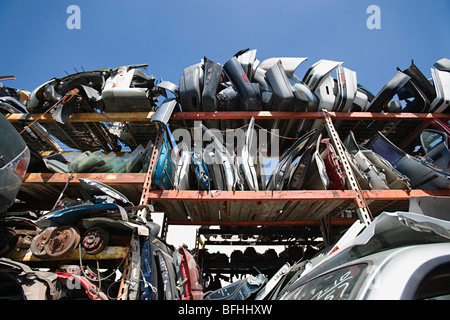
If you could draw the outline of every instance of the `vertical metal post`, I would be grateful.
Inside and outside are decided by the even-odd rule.
[[[159,149],[161,145],[162,141],[162,135],[161,130],[158,130],[157,136],[156,136],[149,165],[144,183],[140,201],[140,205],[144,205],[148,204],[148,191],[150,190],[152,181],[152,175],[155,165],[157,161]]]
[[[195,242],[195,247],[194,251],[196,256],[198,257],[200,242],[200,238],[199,229],[196,229]]]
[[[164,212],[163,217],[163,219],[161,231],[161,238],[165,241],[166,241],[168,230],[168,218],[166,214]]]
[[[325,218],[321,218],[320,221],[320,229],[322,234],[323,240],[325,247],[328,247],[330,244],[330,240],[329,235],[330,237],[330,232],[329,228],[330,226],[326,223]]]
[[[361,222],[367,226],[370,224],[372,219],[356,178],[354,175],[346,152],[338,134],[333,124],[331,119],[326,110],[323,110],[324,114],[324,120],[325,126],[332,142],[335,148],[344,171],[347,177],[348,187],[356,193],[355,203],[356,211],[358,215]]]
[[[137,300],[139,297],[139,291],[140,281],[139,281],[141,274],[141,258],[140,241],[139,236],[136,231],[134,231],[131,238],[130,247],[130,251],[124,265],[122,277],[118,295],[117,300]]]

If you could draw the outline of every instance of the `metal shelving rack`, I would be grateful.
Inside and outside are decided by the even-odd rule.
[[[338,207],[346,207],[351,206],[359,208],[365,207],[364,202],[368,203],[369,211],[377,211],[382,210],[397,202],[407,202],[411,196],[450,196],[450,190],[413,190],[409,191],[397,190],[360,190],[355,187],[350,190],[302,190],[264,191],[208,191],[186,190],[157,190],[149,188],[145,188],[141,197],[141,204],[155,204],[168,214],[168,224],[221,225],[252,226],[257,225],[303,224],[308,221],[318,221],[322,216],[311,215],[298,218],[302,208],[298,208],[299,212],[291,212],[291,216],[280,217],[276,212],[282,210],[286,201],[302,202],[306,210],[317,209],[328,210],[335,214],[343,210],[336,211]],[[404,113],[332,112],[304,112],[300,113],[286,112],[181,112],[173,114],[171,120],[230,119],[293,119],[322,119],[328,127],[334,129],[332,121],[337,120],[351,122],[352,127],[357,129],[357,123],[364,121],[402,122],[407,126],[411,124],[415,127],[419,123],[436,120],[446,121],[450,120],[450,115],[425,113],[421,114]],[[187,221],[181,210],[176,210],[182,200],[187,204],[193,217],[192,221]],[[243,210],[247,209],[254,214],[235,215],[239,206]],[[258,214],[254,211],[263,209],[270,210],[269,214]],[[147,174],[145,185],[151,185],[151,175]],[[338,130],[329,135],[339,138]],[[365,212],[363,222],[369,220]],[[366,137],[371,132],[364,132]],[[349,224],[355,219],[348,219]],[[217,211],[221,211],[220,218]],[[153,170],[151,165],[148,170]]]
[[[430,196],[450,196],[450,190],[361,190],[356,186],[346,190],[298,190],[268,191],[208,191],[186,190],[159,190],[152,188],[151,174],[156,164],[161,136],[157,126],[149,123],[154,112],[133,112],[131,113],[83,113],[71,114],[68,123],[128,122],[141,123],[146,126],[145,136],[141,140],[151,140],[155,142],[149,167],[147,173],[78,173],[74,174],[50,173],[28,173],[23,180],[20,195],[31,203],[35,203],[42,209],[51,208],[61,191],[66,185],[65,194],[69,197],[78,197],[78,178],[87,178],[110,185],[126,196],[135,204],[153,205],[156,211],[164,211],[163,239],[166,235],[168,225],[198,225],[207,228],[197,233],[196,246],[221,244],[213,241],[199,241],[200,234],[205,235],[218,233],[207,227],[219,225],[226,242],[230,240],[226,236],[240,231],[230,232],[231,228],[241,228],[241,233],[256,234],[264,228],[305,228],[312,229],[327,241],[332,237],[332,230],[343,231],[359,219],[366,224],[370,223],[371,218],[383,211],[406,210],[411,197]],[[177,112],[173,114],[170,121],[200,120],[209,119],[259,119],[263,120],[286,119],[321,119],[330,136],[339,142],[339,136],[353,130],[356,137],[361,137],[359,143],[378,130],[385,128],[394,132],[393,138],[401,139],[425,123],[438,122],[442,124],[450,120],[450,114],[412,113],[324,112],[263,112]],[[19,127],[35,122],[53,125],[56,121],[48,114],[10,114],[5,116],[14,124]],[[358,126],[369,122],[377,123],[370,129],[358,134]],[[182,205],[186,205],[192,215],[191,220],[186,219]],[[348,217],[345,213],[349,209],[358,212],[357,216]],[[260,244],[274,243],[267,240],[260,240]],[[293,203],[287,210],[283,210],[288,202]],[[340,125],[334,127],[333,122]]]
[[[384,210],[393,210],[406,207],[410,197],[433,195],[438,196],[450,196],[450,190],[412,190],[408,192],[401,190],[359,190],[355,187],[348,190],[338,190],[228,191],[166,190],[153,189],[151,183],[151,175],[157,155],[159,132],[155,124],[149,124],[154,112],[132,112],[128,113],[74,113],[68,118],[68,123],[89,123],[94,122],[133,121],[143,123],[148,131],[145,138],[155,141],[151,162],[147,173],[75,173],[69,180],[70,174],[50,173],[30,173],[25,176],[21,190],[22,196],[42,205],[43,193],[47,202],[52,205],[66,183],[68,187],[65,192],[70,196],[76,196],[79,177],[93,179],[112,186],[128,197],[136,204],[153,204],[156,210],[165,212],[167,225],[183,225],[264,226],[315,225],[330,214],[331,219],[325,219],[331,228],[335,219],[340,219],[340,225],[351,225],[357,217],[343,218],[339,215],[348,208],[365,210],[365,205],[374,216]],[[217,119],[249,119],[253,117],[258,120],[291,119],[322,119],[331,136],[339,136],[353,129],[356,137],[361,137],[359,143],[378,130],[384,128],[394,131],[393,137],[404,138],[399,132],[411,132],[421,124],[436,121],[443,123],[450,120],[450,114],[413,113],[324,112],[242,112],[174,112],[170,121]],[[16,125],[25,125],[35,122],[52,124],[56,121],[48,114],[10,114],[6,117]],[[358,125],[373,121],[378,124],[373,126],[372,131],[366,129],[362,134],[358,134]],[[188,206],[192,215],[192,221],[188,220],[180,208],[182,201]],[[294,202],[287,211],[282,212],[286,202]],[[368,221],[368,215],[365,211],[363,221]],[[332,122],[340,124],[335,129]]]
[[[375,216],[383,211],[407,210],[410,197],[426,196],[450,196],[450,190],[361,190],[354,177],[341,143],[339,133],[333,125],[333,120],[340,124],[341,134],[358,128],[358,124],[374,121],[383,125],[374,125],[371,131],[365,132],[364,137],[388,126],[392,130],[401,130],[403,123],[404,131],[410,133],[411,127],[416,127],[421,123],[437,121],[448,121],[450,116],[445,114],[378,113],[356,112],[343,113],[322,111],[297,113],[287,112],[192,112],[174,113],[171,120],[236,119],[304,119],[321,119],[328,134],[336,148],[342,165],[350,182],[347,190],[303,190],[263,191],[207,191],[185,190],[154,190],[150,189],[152,164],[149,168],[140,204],[152,204],[166,214],[166,223],[174,225],[198,225],[202,226],[196,233],[196,252],[201,246],[212,245],[246,244],[246,241],[231,241],[231,235],[237,233],[259,235],[255,238],[260,240],[251,244],[280,244],[289,245],[289,241],[278,239],[274,241],[261,240],[259,233],[268,228],[281,228],[302,227],[315,228],[316,236],[322,236],[326,245],[330,244],[333,230],[341,232],[349,227],[358,219],[367,226]],[[231,263],[221,263],[214,265],[207,262],[204,266],[209,273],[252,273],[251,268]],[[357,217],[345,218],[339,217],[348,208],[357,213]],[[219,233],[224,240],[201,240],[200,235],[208,237]],[[184,214],[183,206],[187,206],[192,220],[187,220]],[[308,238],[308,233],[298,231],[300,237]],[[301,240],[291,240],[291,245],[300,244]],[[343,123],[347,123],[348,131],[342,130]],[[294,203],[285,212],[286,203]],[[267,265],[267,273],[276,270]],[[219,230],[209,229],[213,225],[219,226]],[[155,144],[155,154],[159,145]],[[167,230],[166,224],[163,230]]]

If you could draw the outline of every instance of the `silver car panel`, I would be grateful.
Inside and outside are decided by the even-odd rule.
[[[313,299],[329,297],[327,299],[395,299],[406,298],[404,295],[408,279],[412,278],[418,267],[427,264],[436,257],[446,257],[444,261],[448,264],[449,258],[450,221],[434,218],[426,215],[400,211],[398,212],[384,212],[375,218],[369,226],[337,252],[327,256],[327,259],[318,259],[319,263],[313,263],[312,269],[301,268],[294,280],[289,282],[276,298],[283,300],[292,299]],[[351,280],[359,271],[364,271],[363,282],[354,286],[355,291],[347,290],[349,286],[346,281],[340,283],[339,279]],[[309,290],[314,281],[319,280],[318,285],[329,277],[333,285],[322,290]],[[348,269],[337,278],[337,283],[332,276],[336,271]],[[358,265],[362,266],[358,272],[345,273]],[[341,285],[339,291],[335,285],[339,284]],[[389,286],[380,284],[389,282]],[[313,258],[310,262],[314,262],[317,258]],[[381,281],[380,275],[385,278]],[[308,294],[303,293],[308,289]]]
[[[28,111],[25,105],[24,105],[13,97],[5,96],[0,96],[0,108],[10,113],[28,113]]]
[[[204,134],[206,141],[210,140],[212,142],[206,146],[204,154],[205,156],[205,161],[208,167],[210,174],[210,179],[212,179],[214,183],[218,183],[219,186],[222,186],[220,190],[234,191],[237,181],[237,174],[233,158],[230,154],[227,149],[217,138],[211,131],[202,124],[200,124]]]
[[[321,110],[325,109],[326,110],[332,111],[336,101],[335,88],[336,85],[334,80],[331,76],[331,73],[344,63],[327,60],[320,60],[309,69],[303,80],[317,96],[319,100],[319,104],[318,109]],[[312,122],[311,129],[320,129],[323,125],[322,120],[318,119]]]
[[[368,175],[362,170],[356,161],[349,161],[350,166],[355,177],[358,183],[361,190],[372,190],[373,188],[372,184],[370,183]],[[344,150],[346,154],[348,159],[352,159],[352,156],[348,151]]]
[[[176,98],[168,98],[163,101],[163,102],[156,110],[150,121],[151,123],[158,122],[163,123],[161,124],[167,125],[173,112],[175,108],[178,104]]]
[[[435,218],[445,220],[449,220],[448,211],[449,206],[450,208],[450,197],[442,196],[430,196],[411,196],[409,202],[408,212],[410,212],[427,215]]]
[[[368,104],[372,101],[374,97],[373,94],[363,87],[359,85],[353,102],[353,105],[350,111],[361,111],[365,110]]]
[[[309,58],[297,57],[274,57],[265,60],[260,63],[259,68],[266,70],[268,70],[271,68],[280,61],[282,61],[281,62],[286,73],[287,77],[293,77],[296,70],[300,64],[301,64]]]
[[[389,189],[385,174],[377,169],[370,161],[365,155],[362,151],[360,147],[356,142],[354,135],[351,130],[349,134],[343,142],[344,145],[351,156],[351,157],[357,164],[361,171],[365,173],[368,177],[368,181],[374,190],[385,190]]]
[[[435,62],[434,66],[440,70],[445,71],[449,71],[450,73],[450,59],[446,58],[443,58]]]
[[[323,83],[323,82],[335,69],[343,64],[343,62],[339,62],[328,60],[322,59],[312,65],[308,70],[303,79],[303,82],[310,87],[312,91],[316,93],[319,88]]]
[[[257,177],[256,172],[251,154],[252,145],[255,119],[252,116],[246,133],[245,142],[242,149],[241,156],[241,168],[243,172],[246,183],[249,189],[253,191],[258,191],[258,181]]]
[[[371,150],[367,149],[361,149],[362,154],[377,168],[379,172],[382,172],[385,176],[389,189],[411,190],[410,182],[408,177],[404,175],[394,168],[388,161],[377,154]]]
[[[430,107],[430,111],[436,113],[441,113],[445,112],[450,105],[450,71],[444,71],[433,69],[431,69],[432,76],[435,87],[436,93],[436,98],[432,102]]]
[[[419,285],[427,282],[431,279],[426,275],[431,271],[440,267],[448,267],[450,243],[434,243],[433,244],[405,246],[401,248],[387,250],[347,263],[326,271],[312,279],[306,280],[282,295],[280,300],[391,300],[395,301],[402,300],[411,300],[433,298],[448,294],[448,290],[445,290],[445,286],[440,290],[432,291],[432,295],[419,295]],[[447,280],[444,275],[443,279]]]
[[[267,71],[261,68],[257,68],[254,77],[254,81],[259,84],[261,93],[261,98],[262,110],[270,110],[272,106],[274,98],[273,90],[272,89],[268,82],[266,76],[265,78],[266,72]]]
[[[261,289],[257,294],[254,299],[255,300],[262,300],[270,294],[271,292],[289,271],[291,267],[289,263],[285,263],[268,281]]]
[[[179,87],[175,84],[169,81],[162,81],[155,85],[155,87],[170,91],[173,94],[178,98],[179,96]],[[166,95],[167,97],[167,92]]]
[[[341,66],[336,69],[337,75],[337,95],[335,103],[334,110],[340,112],[345,112],[349,111],[353,104],[357,91],[357,76],[356,72]]]
[[[275,97],[274,102],[274,106],[276,107],[276,111],[291,111],[294,97],[291,87],[281,61],[278,61],[274,66],[266,71],[266,76],[269,83],[272,88]]]
[[[293,145],[284,152],[280,158],[278,163],[273,171],[269,181],[268,181],[266,189],[269,190],[282,190],[283,187],[286,181],[288,181],[290,173],[292,161],[300,154],[300,156],[304,152],[311,142],[314,137],[316,130],[311,130],[298,139]]]
[[[297,76],[293,75],[294,76],[288,78],[292,88],[293,93],[295,98],[293,104],[293,111],[305,111],[310,112],[317,111],[319,103],[317,96],[311,91],[309,87],[300,80]]]
[[[313,112],[318,111],[319,104],[319,100],[317,96],[311,91],[309,87],[300,80],[297,76],[293,75],[294,76],[288,78],[294,95],[294,98],[292,106],[292,111],[297,112]],[[308,131],[311,120],[303,119],[289,119],[285,127],[284,135],[292,137],[297,137],[303,131]]]
[[[33,90],[30,95],[27,105],[27,109],[28,109],[30,113],[36,113],[35,109],[38,107],[41,102],[39,97],[44,97],[44,92],[48,86],[54,86],[57,80],[53,79],[44,83]],[[59,100],[62,96],[61,97],[58,93],[58,96],[49,97],[45,97],[46,99],[50,98],[51,99],[50,103],[54,103]]]
[[[319,150],[320,142],[322,137],[323,136],[319,135],[315,143],[314,149],[310,163],[307,168],[305,174],[304,185],[303,183],[302,189],[309,190],[327,190],[329,183],[329,179],[326,170],[324,162],[320,155]]]
[[[335,91],[336,84],[334,80],[331,76],[329,76],[323,80],[322,84],[315,92],[319,99],[319,105],[318,109],[321,110],[325,109],[331,111],[332,111],[336,102],[336,98]]]
[[[137,68],[124,66],[117,69],[118,72],[106,79],[101,95],[101,96],[105,104],[105,110],[108,112],[121,112],[125,111],[129,112],[134,111],[151,111],[151,103],[148,95],[147,88],[132,87],[133,78],[140,75],[142,72]]]
[[[190,188],[189,163],[190,165],[190,153],[186,144],[181,142],[180,155],[178,160],[177,167],[174,178],[174,186],[176,190],[189,190]]]

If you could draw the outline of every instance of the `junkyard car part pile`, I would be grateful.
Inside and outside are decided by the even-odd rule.
[[[433,81],[428,80],[412,61],[410,67],[397,73],[375,96],[357,82],[356,72],[343,67],[343,63],[323,59],[313,64],[301,80],[293,73],[308,58],[271,58],[261,62],[256,59],[256,49],[239,51],[223,66],[205,57],[200,63],[185,68],[177,89],[172,91],[177,95],[181,111],[320,111],[415,112],[448,112],[449,100],[446,91],[450,84],[444,58],[435,64],[437,69],[432,68]],[[306,189],[317,190],[343,190],[347,188],[345,174],[341,168],[333,146],[327,138],[320,136],[321,120],[265,120],[261,123],[266,129],[278,128],[280,136],[296,138],[295,142],[281,142],[284,151],[271,175],[266,179],[255,169],[260,150],[251,149],[256,120],[250,119],[242,149],[231,150],[217,138],[218,130],[235,129],[246,125],[244,120],[204,120],[198,125],[187,119],[184,124],[195,130],[194,125],[200,126],[204,136],[204,145],[195,145],[193,150],[188,150],[184,144],[179,152],[168,125],[169,116],[177,106],[172,97],[169,104],[163,102],[152,121],[160,124],[164,142],[160,147],[160,158],[154,174],[155,185],[162,189],[197,190],[280,190]],[[359,145],[352,131],[346,137],[342,137],[360,186],[364,190],[411,189],[410,179],[415,179],[413,171],[399,169],[382,150],[372,150]],[[449,155],[447,151],[435,170],[444,182],[440,184],[427,184],[413,183],[415,188],[449,189]],[[448,132],[443,132],[444,137],[439,147],[448,151]],[[427,167],[436,166],[430,158],[420,161]],[[396,94],[399,100],[392,100]]]
[[[19,191],[22,179],[26,172],[30,161],[30,152],[28,147],[17,131],[1,113],[0,115],[0,213],[6,211],[14,201]]]
[[[79,151],[75,151],[53,154],[42,159],[45,165],[51,172],[62,173],[91,173],[95,172],[102,173],[132,173],[147,172],[150,154],[153,147],[151,140],[145,148],[140,145],[130,153],[126,152],[123,155],[119,156],[112,152],[107,153],[99,151],[92,152],[88,151],[83,152]]]
[[[30,168],[39,172],[46,168],[42,163],[43,154],[55,156],[60,153],[77,150],[81,152],[102,152],[111,154],[121,152],[135,152],[142,148],[146,148],[154,136],[153,127],[134,121],[112,122],[105,118],[105,122],[67,122],[68,117],[75,113],[93,113],[100,114],[111,112],[128,113],[126,112],[153,111],[160,96],[166,96],[166,90],[159,85],[153,76],[148,75],[143,71],[148,65],[133,65],[129,66],[99,69],[79,72],[60,78],[56,77],[39,86],[31,92],[26,90],[9,88],[1,84],[0,91],[0,111],[4,113],[33,114],[48,113],[56,121],[44,123],[35,122],[28,126],[18,123],[14,124],[30,148],[31,154]],[[129,160],[125,154],[122,162],[117,155],[112,161],[120,164],[96,169],[106,172],[113,170],[120,172],[137,172],[122,168]],[[56,168],[61,166],[58,162]]]
[[[191,253],[183,247],[175,249],[156,238],[160,227],[149,219],[150,213],[148,206],[135,206],[122,195],[110,187],[84,178],[81,183],[91,197],[83,202],[65,198],[54,210],[38,217],[30,213],[6,213],[1,222],[1,259],[0,257],[1,278],[5,284],[1,291],[2,298],[12,299],[80,299],[109,300],[113,299],[174,300],[183,299],[187,300],[202,299],[203,291],[200,271]],[[43,264],[49,271],[41,271]],[[22,262],[15,261],[16,257],[21,257]],[[107,257],[116,254],[115,258]]]
[[[270,299],[293,300],[343,300],[347,299],[366,300],[380,300],[448,299],[450,293],[448,286],[450,279],[448,272],[450,266],[449,245],[449,230],[450,225],[448,219],[439,219],[427,214],[420,214],[409,212],[384,212],[375,218],[371,225],[345,246],[335,253],[330,252],[331,247],[309,260],[305,260],[292,266],[270,295]]]
[[[133,123],[83,123],[80,128],[66,119],[73,113],[155,111],[152,122],[159,125],[163,138],[152,181],[159,189],[200,190],[273,190],[322,189],[341,190],[346,188],[346,178],[335,152],[335,147],[323,133],[321,120],[221,120],[206,120],[197,127],[210,140],[208,146],[195,146],[192,151],[184,144],[177,145],[172,137],[169,120],[174,110],[189,111],[302,111],[433,112],[448,112],[450,101],[448,59],[437,61],[432,71],[432,81],[428,80],[412,62],[410,68],[400,71],[375,95],[357,82],[356,72],[343,67],[343,63],[324,59],[312,64],[302,79],[295,75],[296,70],[307,58],[271,58],[261,62],[256,59],[256,50],[242,50],[223,65],[206,58],[199,63],[184,69],[178,86],[166,81],[157,82],[141,70],[144,65],[99,69],[52,79],[31,92],[0,87],[0,105],[2,113],[51,113],[56,123],[31,125],[20,130],[34,156],[43,150],[62,150],[61,144],[78,151],[58,153],[39,159],[53,172],[145,172],[152,144],[148,139],[141,140],[130,137],[144,128]],[[50,212],[38,214],[34,212],[7,212],[3,214],[0,231],[0,280],[6,285],[1,297],[37,299],[203,299],[201,272],[189,251],[184,248],[175,250],[156,237],[159,227],[151,222],[150,207],[136,206],[121,194],[109,187],[88,179],[79,179],[85,195],[84,199],[61,199]],[[388,141],[381,133],[363,145],[351,131],[343,140],[361,189],[449,189],[449,173],[448,132],[432,132],[424,130],[421,136],[421,146],[425,151],[422,158],[417,160]],[[253,162],[257,157],[252,148],[254,126],[279,130],[278,134],[296,140],[283,143],[282,153],[272,174],[266,180]],[[261,276],[247,278],[219,291],[208,293],[207,299],[258,298],[257,292],[266,284],[277,285]],[[248,126],[242,150],[230,150],[215,137],[214,127],[223,130]],[[28,166],[25,145],[21,147],[3,168],[14,169],[16,175]],[[294,281],[272,298],[299,298],[297,289],[304,285]],[[115,157],[124,145],[134,151],[129,155]],[[115,259],[101,259],[102,255],[109,255],[111,250],[119,254]],[[417,221],[401,215],[400,219],[417,227]],[[24,263],[14,260],[15,254],[23,254]],[[184,126],[194,130],[194,122],[184,121]],[[43,262],[49,271],[32,267]],[[160,95],[166,98],[160,105],[156,104]],[[304,267],[304,262],[290,271]],[[168,97],[168,90],[176,97]],[[14,200],[9,196],[8,205]]]
[[[203,296],[200,272],[190,252],[183,248],[175,250],[157,238],[160,227],[151,221],[150,206],[136,206],[123,195],[111,187],[89,179],[79,178],[85,200],[62,198],[50,212],[11,212],[7,210],[14,201],[20,187],[21,175],[26,171],[28,164],[27,147],[15,128],[11,126],[4,116],[0,116],[5,122],[1,125],[2,137],[7,139],[2,146],[9,147],[3,151],[4,165],[2,172],[2,204],[0,222],[0,278],[1,284],[0,295],[2,299],[26,299],[41,300],[80,299],[103,300],[117,299],[124,300],[201,299]]]
[[[78,137],[75,142],[59,131],[55,130],[48,131],[68,147],[84,150],[97,150],[103,147],[97,137],[108,136],[111,144],[110,149],[115,150],[120,150],[119,141],[126,143],[131,147],[138,147],[127,136],[126,130],[137,131],[141,129],[128,122],[127,127],[117,127],[110,124],[87,124],[88,128],[76,129],[74,125],[66,122],[68,117],[73,113],[88,112],[124,112],[151,111],[158,101],[157,97],[165,93],[157,87],[153,76],[146,75],[142,70],[147,65],[134,65],[114,68],[106,68],[80,72],[61,78],[55,78],[43,84],[31,92],[26,108],[31,113],[41,113],[49,111],[58,123],[65,124],[71,135]],[[69,99],[60,101],[67,93],[77,88],[78,93]],[[49,130],[54,127],[47,126]],[[143,142],[137,142],[146,145]]]

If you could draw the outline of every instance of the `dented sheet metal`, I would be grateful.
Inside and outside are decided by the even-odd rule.
[[[253,147],[254,124],[255,120],[256,119],[252,118],[248,127],[245,138],[245,142],[241,154],[241,166],[244,176],[245,181],[248,188],[250,190],[258,191],[259,188],[258,183],[258,179],[251,154],[251,151],[254,150]]]
[[[299,57],[276,57],[260,61],[256,57],[256,50],[244,49],[222,64],[205,57],[198,63],[184,69],[178,84],[157,80],[142,70],[148,65],[134,65],[85,71],[47,81],[29,93],[0,87],[0,107],[3,113],[50,113],[55,122],[44,121],[25,128],[20,122],[28,141],[38,142],[41,149],[58,151],[41,159],[44,167],[57,174],[58,185],[71,185],[67,190],[47,183],[49,175],[40,176],[42,182],[33,192],[36,199],[44,198],[44,191],[60,196],[53,209],[22,219],[5,219],[0,221],[1,239],[1,280],[15,285],[12,297],[34,299],[146,300],[249,299],[268,281],[261,276],[238,281],[233,286],[238,290],[222,290],[203,295],[201,270],[187,248],[175,249],[158,238],[161,227],[152,221],[151,213],[154,209],[164,211],[168,220],[183,223],[215,223],[227,225],[300,224],[325,226],[325,217],[342,217],[357,208],[355,189],[349,190],[333,145],[324,138],[321,119],[205,119],[199,129],[202,133],[202,145],[176,144],[170,129],[180,125],[193,130],[191,119],[171,124],[175,112],[255,111],[269,112],[284,111],[288,112],[335,111],[448,113],[448,58],[437,61],[430,80],[412,63],[405,71],[400,71],[375,95],[359,83],[356,72],[343,66],[343,62],[322,59],[312,65],[303,77],[297,76],[299,67],[308,59]],[[348,138],[344,142],[352,170],[357,178],[362,195],[375,191],[367,205],[375,215],[391,205],[406,206],[411,188],[449,190],[448,161],[448,137],[425,130],[420,142],[426,152],[423,158],[414,158],[379,134],[371,142],[364,141],[377,124],[372,121],[355,121],[352,125],[361,135],[348,131]],[[153,147],[148,135],[140,135],[159,130],[163,132],[163,141],[156,153],[149,189],[151,205],[136,206],[128,195],[139,193],[140,189],[128,193],[91,179],[79,177],[76,185],[71,179],[75,173],[132,173],[147,172]],[[257,128],[278,129],[277,136],[283,139],[281,157],[270,159],[275,168],[266,178],[260,149],[254,150],[255,138],[253,131]],[[227,129],[245,129],[243,149],[231,148],[219,138]],[[429,221],[401,213],[398,220],[415,230],[435,232],[438,228],[430,228]],[[108,113],[137,112],[154,114],[140,121],[108,121]],[[69,120],[74,113],[97,113],[105,115],[105,121],[79,122]],[[382,191],[393,189],[403,191],[395,202]],[[50,272],[33,271],[32,265],[44,267]],[[62,152],[62,146],[77,151]],[[81,194],[72,197],[78,187]]]
[[[450,177],[448,173],[435,166],[425,158],[411,156],[396,146],[383,135],[379,132],[369,143],[367,147],[383,157],[391,163],[394,168],[409,178],[412,188],[417,189],[450,189]]]
[[[2,283],[9,285],[2,290],[1,297],[6,299],[51,300],[155,300],[159,299],[176,300],[182,299],[177,287],[175,268],[180,266],[173,258],[174,249],[157,239],[160,227],[151,220],[149,206],[135,207],[122,195],[112,188],[98,182],[86,179],[82,181],[89,190],[90,200],[66,199],[53,211],[23,220],[17,219],[7,219],[8,226],[20,229],[33,227],[35,231],[28,233],[33,239],[27,243],[22,241],[4,250],[3,237],[0,242],[1,253],[0,262]],[[202,279],[198,278],[190,283],[196,287],[186,286],[184,292],[185,296],[202,299]],[[192,277],[199,269],[192,257],[188,264],[183,263],[183,273]],[[119,206],[116,202],[132,205],[127,207]],[[45,267],[47,271],[41,271],[34,266]],[[0,229],[3,230],[5,221],[1,220]]]

